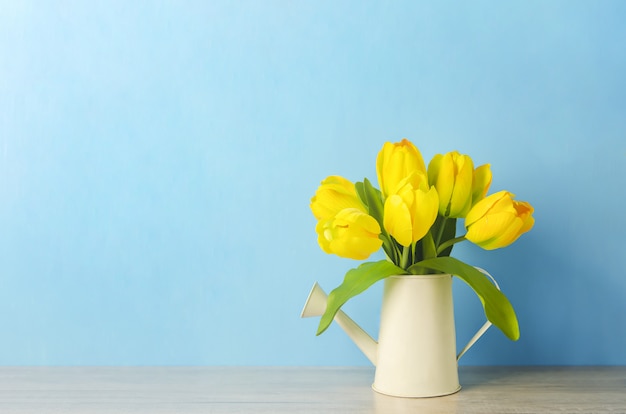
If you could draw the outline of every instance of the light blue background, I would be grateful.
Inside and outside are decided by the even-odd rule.
[[[494,328],[461,361],[466,364],[626,364],[626,267],[624,263],[626,224],[626,2],[465,2],[255,1],[242,2],[124,1],[1,1],[0,10],[0,365],[367,365],[367,361],[336,326],[315,338],[316,319],[299,319],[300,310],[314,280],[330,291],[357,262],[326,255],[318,248],[308,201],[325,175],[340,174],[352,180],[375,179],[374,159],[383,142],[410,138],[427,158],[455,149],[472,156],[477,164],[492,163],[493,191],[507,189],[536,206],[536,228],[507,249],[489,253],[467,244],[455,256],[493,272],[518,312],[522,337],[512,343]],[[476,297],[462,282],[454,282],[459,346],[482,324],[482,310]],[[348,313],[376,336],[381,289],[378,285],[346,305]]]

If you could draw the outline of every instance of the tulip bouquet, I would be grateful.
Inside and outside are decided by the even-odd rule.
[[[388,260],[367,262],[347,272],[342,283],[329,294],[326,310],[320,321],[318,335],[326,330],[337,312],[346,301],[362,292],[378,281],[392,275],[447,273],[458,277],[468,284],[480,298],[488,320],[512,340],[519,339],[519,326],[514,310],[505,295],[491,283],[487,276],[472,266],[450,256],[454,245],[467,240],[487,250],[508,246],[534,226],[533,208],[529,203],[515,200],[513,194],[504,190],[487,196],[492,179],[489,163],[475,168],[471,157],[455,152],[435,155],[426,169],[421,153],[410,141],[405,139],[397,143],[386,142],[377,156],[376,167],[379,190],[367,179],[354,183],[340,176],[331,176],[324,179],[311,200],[310,207],[317,221],[316,230],[320,247],[324,252],[363,261],[382,247]],[[464,220],[465,235],[456,235],[458,219]]]

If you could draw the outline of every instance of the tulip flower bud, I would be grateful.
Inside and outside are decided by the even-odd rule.
[[[423,238],[436,220],[439,204],[436,188],[428,186],[427,178],[424,173],[413,172],[412,179],[404,181],[404,185],[394,194],[388,197],[385,202],[383,224],[386,231],[403,246],[407,247]]]
[[[465,219],[465,226],[467,230],[465,237],[472,242],[487,250],[491,250],[508,246],[518,239],[522,234],[530,230],[534,226],[533,208],[529,203],[513,200],[514,195],[506,191],[500,191],[481,200],[470,210]]]
[[[358,209],[354,208],[346,208],[337,213],[335,217],[320,220],[315,228],[318,235],[318,243],[324,252],[331,254],[336,254],[341,257],[362,260],[366,259],[381,247],[382,241],[379,237],[381,230],[377,221],[372,217]]]
[[[474,170],[472,188],[472,206],[485,197],[490,186],[492,181],[492,174],[489,163],[478,167]]]
[[[456,218],[461,218],[465,216],[471,207],[472,203],[473,182],[474,170],[472,158],[454,151],[444,155],[438,154],[430,161],[428,168],[428,172],[429,182],[434,185],[439,195],[439,212],[442,216]]]
[[[321,182],[320,186],[311,200],[310,207],[316,219],[327,219],[335,216],[340,211],[346,208],[356,208],[365,212],[365,209],[358,197],[356,192],[355,185],[350,181],[340,176],[329,176]]]
[[[407,139],[403,139],[400,143],[392,143],[388,142],[384,144],[377,157],[376,170],[377,168],[377,176],[381,191],[385,198],[395,193],[399,188],[401,181],[405,179],[413,173],[417,171],[426,173],[426,168],[420,151]]]

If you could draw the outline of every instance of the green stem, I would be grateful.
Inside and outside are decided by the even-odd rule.
[[[410,265],[409,260],[410,246],[406,247],[403,247],[401,260],[400,267],[406,270]]]
[[[436,246],[433,239],[432,233],[429,230],[422,240],[423,259],[427,259],[437,257],[437,253]]]
[[[435,245],[438,246],[441,241],[445,227],[446,222],[448,219],[448,217],[442,216],[442,220],[439,227],[437,232],[437,236],[435,240]]]
[[[461,237],[454,238],[446,241],[439,246],[438,245],[437,251],[437,255],[438,255],[446,249],[451,246],[455,244],[463,241],[466,240],[465,236],[459,236]]]
[[[383,242],[383,249],[389,259],[390,260],[394,263],[396,263],[396,253],[393,242],[387,233],[383,230],[380,235],[379,237]]]
[[[399,245],[396,241],[392,239],[391,242],[392,247],[394,252],[394,256],[393,263],[397,265],[397,266],[401,266],[401,261],[402,253],[401,249]]]

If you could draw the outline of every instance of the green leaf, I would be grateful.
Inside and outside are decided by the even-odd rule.
[[[442,237],[438,243],[439,245],[444,242],[448,240],[454,239],[456,236],[456,226],[457,218],[449,218],[443,221],[443,226]],[[453,246],[450,246],[441,252],[438,256],[450,256]]]
[[[316,335],[319,335],[325,331],[331,323],[339,309],[351,298],[361,293],[378,281],[392,275],[407,274],[404,270],[390,262],[386,260],[375,262],[367,262],[362,264],[358,267],[348,271],[341,285],[334,289],[328,296],[326,309],[321,318]]]
[[[357,195],[362,203],[363,203],[367,209],[367,199],[365,195],[364,184],[361,182],[356,182],[355,184],[355,188]]]
[[[415,264],[414,267],[423,267],[442,272],[451,274],[458,277],[470,286],[478,296],[483,305],[486,317],[491,323],[497,327],[510,339],[515,341],[518,340],[520,335],[518,321],[513,308],[506,296],[492,284],[488,277],[473,267],[452,257],[438,257],[436,258],[424,260]]]
[[[383,219],[383,206],[382,195],[380,191],[373,187],[370,181],[366,178],[364,178],[363,185],[363,189],[367,204],[369,215],[376,219],[380,225],[381,229],[384,228]]]
[[[383,242],[383,249],[388,257],[393,261],[397,262],[398,258],[391,239],[385,230],[383,220],[383,209],[382,194],[379,190],[372,186],[371,182],[366,178],[364,178],[364,182],[356,182],[355,187],[358,197],[365,207],[369,215],[376,219],[381,229],[381,233],[380,238]]]
[[[451,218],[438,215],[438,216],[430,231],[433,236],[436,247],[438,249],[440,245],[448,240],[455,238],[456,234],[456,226],[457,218]],[[450,246],[443,251],[437,256],[449,256],[452,250],[452,246]]]
[[[382,246],[385,253],[390,260],[395,263],[399,261],[398,256],[397,258],[397,253],[394,247],[393,242],[386,232],[383,229],[379,237],[383,242]]]

